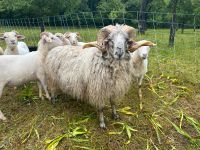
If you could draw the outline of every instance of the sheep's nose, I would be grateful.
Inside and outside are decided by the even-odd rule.
[[[121,47],[117,47],[117,54],[120,59],[123,54],[122,48]]]

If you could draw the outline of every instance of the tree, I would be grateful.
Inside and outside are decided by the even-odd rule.
[[[145,34],[146,26],[147,15],[146,11],[147,13],[147,8],[148,4],[153,0],[141,0],[141,3],[139,17],[139,31],[141,34]]]
[[[124,11],[125,13],[125,6],[121,1],[121,0],[102,0],[98,3],[100,4],[97,6],[98,11],[106,12],[106,16],[104,17],[115,20],[117,18],[123,15],[122,14]]]
[[[176,20],[176,11],[177,5],[179,0],[171,0],[170,3],[170,4],[172,8],[172,19],[170,29],[169,44],[170,47],[174,45],[174,41],[176,29],[176,24],[175,26]]]

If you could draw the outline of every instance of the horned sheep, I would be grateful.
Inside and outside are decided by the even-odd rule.
[[[132,67],[131,58],[129,51],[134,51],[139,47],[143,45],[147,45],[152,44],[151,42],[135,43],[132,39],[135,33],[134,28],[126,25],[118,25],[114,26],[110,25],[103,28],[99,31],[98,39],[96,43],[91,43],[83,47],[88,47],[83,52],[82,47],[68,46],[63,46],[57,47],[51,50],[48,54],[45,61],[46,71],[47,75],[51,80],[53,84],[51,86],[51,93],[54,97],[54,89],[55,85],[61,89],[65,93],[69,94],[78,99],[85,101],[98,108],[99,114],[100,127],[105,129],[105,125],[103,111],[105,104],[110,101],[113,116],[116,120],[118,117],[115,106],[115,100],[125,94],[129,88],[131,84],[133,71]]]

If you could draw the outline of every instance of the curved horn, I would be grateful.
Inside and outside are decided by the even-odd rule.
[[[109,35],[109,34],[115,30],[115,26],[111,25],[109,25],[105,27],[100,30],[97,36],[98,36],[97,41],[98,49],[100,46],[102,51],[106,51],[105,42],[105,41]]]
[[[129,51],[132,52],[138,49],[139,47],[144,46],[154,46],[158,45],[150,41],[144,40],[142,40],[137,42],[132,42],[132,44],[129,48]]]
[[[97,41],[93,41],[93,42],[86,43],[83,45],[83,49],[93,47],[97,47],[98,49],[102,49],[101,48],[97,43]]]
[[[127,33],[130,39],[134,39],[136,36],[136,32],[135,28],[132,27],[127,25],[123,25],[122,30]]]

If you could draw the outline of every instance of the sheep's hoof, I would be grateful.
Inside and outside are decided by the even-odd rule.
[[[143,104],[141,102],[140,104],[140,110],[144,109],[143,108]]]
[[[56,104],[56,101],[55,97],[51,98],[50,100],[53,105]]]
[[[5,116],[1,116],[0,119],[1,120],[4,122],[7,122],[8,121],[6,117]]]
[[[102,129],[106,129],[106,126],[104,122],[101,122],[100,125],[101,130]]]
[[[121,118],[120,117],[118,114],[114,114],[113,112],[112,117],[112,118],[116,120]]]
[[[44,96],[42,96],[38,97],[42,100],[44,100]]]

